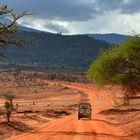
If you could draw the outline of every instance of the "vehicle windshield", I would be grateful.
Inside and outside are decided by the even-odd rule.
[[[88,105],[80,105],[80,108],[90,108],[90,106]]]

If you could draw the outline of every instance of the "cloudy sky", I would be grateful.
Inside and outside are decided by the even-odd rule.
[[[25,18],[20,20],[19,23],[25,26],[31,27],[37,29],[45,31],[55,32],[56,33],[61,32],[64,34],[72,34],[95,33],[112,33],[131,34],[133,30],[137,33],[140,33],[140,0],[0,0],[0,5],[7,4],[8,4],[9,7],[14,8],[17,12],[21,11],[26,10],[30,13],[36,13],[35,15],[26,17]]]

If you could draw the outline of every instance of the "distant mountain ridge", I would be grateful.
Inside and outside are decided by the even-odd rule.
[[[30,32],[40,32],[42,31],[38,30],[28,27],[23,26],[19,26],[21,31]]]
[[[118,44],[122,42],[130,37],[129,35],[123,35],[114,33],[110,33],[108,34],[86,34],[90,37],[94,37],[93,38],[105,41],[112,44]]]
[[[21,27],[22,31],[19,33],[18,38],[22,38],[22,39],[26,38],[31,37],[33,41],[33,44],[23,48],[24,49],[19,49],[13,46],[9,47],[4,53],[8,58],[7,61],[7,65],[10,66],[19,65],[23,65],[35,67],[50,68],[63,68],[72,69],[79,70],[77,69],[87,70],[87,69],[92,62],[99,54],[101,50],[107,49],[111,47],[110,43],[107,42],[100,39],[101,38],[95,39],[92,35],[92,37],[88,35],[68,35],[54,34],[52,33],[39,31],[31,28],[25,27]]]
[[[126,35],[114,33],[108,33],[106,34],[80,34],[82,35],[86,35],[95,39],[96,39],[100,40],[105,41],[112,44],[118,44],[124,41],[130,37],[129,35]],[[32,32],[43,32],[43,31],[38,30],[31,28],[23,26],[21,26],[21,30],[23,31]],[[51,33],[49,32],[44,32],[46,33]]]
[[[110,47],[111,47],[110,44],[104,41],[94,39],[85,35],[72,35],[66,36],[58,34],[54,34],[42,32],[21,32],[18,37],[21,38],[25,38],[29,36],[31,36],[34,42],[34,44],[28,46],[23,48],[24,49],[19,49],[13,46],[14,47],[9,47],[4,53],[8,58],[9,56],[9,64],[19,64],[38,67],[49,68],[56,68],[79,69],[87,69],[88,67],[97,56],[102,49],[106,49]]]

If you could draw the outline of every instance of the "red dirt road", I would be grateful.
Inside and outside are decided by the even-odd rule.
[[[71,84],[62,84],[61,82],[61,86],[62,85],[80,90],[86,93],[88,96],[91,102],[93,111],[92,114],[92,120],[83,119],[78,121],[77,117],[77,113],[75,113],[69,116],[59,119],[52,121],[46,125],[42,125],[37,127],[39,128],[35,131],[18,136],[11,138],[11,140],[123,140],[127,139],[129,134],[124,134],[123,131],[118,128],[116,128],[116,125],[112,122],[107,122],[103,116],[97,113],[100,111],[107,108],[112,106],[113,102],[112,101],[107,94],[105,94],[102,92],[97,91],[93,88],[89,86],[84,86]]]

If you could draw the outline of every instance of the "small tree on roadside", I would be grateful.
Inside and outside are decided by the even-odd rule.
[[[103,52],[93,63],[90,67],[88,71],[88,77],[96,81],[96,84],[101,87],[103,87],[107,85],[117,85],[121,86],[124,91],[125,102],[128,106],[129,102],[129,97],[132,96],[136,95],[140,90],[140,39],[139,35],[134,35],[136,36],[130,37],[130,38],[119,45],[115,46],[110,49]]]
[[[14,107],[13,102],[13,101],[15,98],[15,96],[6,94],[4,96],[6,100],[4,106],[4,107],[6,111],[6,117],[8,122],[9,122],[13,111],[17,109],[17,107]]]

